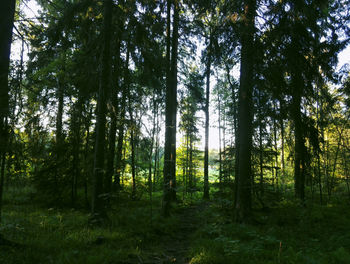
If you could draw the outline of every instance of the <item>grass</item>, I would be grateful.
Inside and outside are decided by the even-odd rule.
[[[44,208],[33,203],[31,198],[32,188],[26,187],[6,190],[4,200],[3,221],[0,227],[0,232],[6,238],[19,244],[17,247],[0,246],[0,263],[12,264],[47,263],[63,264],[128,263],[171,263],[166,249],[174,241],[170,238],[176,236],[182,223],[178,213],[191,203],[198,204],[201,199],[201,193],[194,194],[192,198],[188,197],[183,203],[175,206],[173,216],[165,219],[160,216],[161,193],[155,193],[151,210],[147,195],[143,196],[144,200],[132,201],[126,196],[122,196],[119,203],[115,202],[109,211],[109,225],[95,229],[88,225],[89,211],[61,208]],[[256,264],[282,263],[289,264],[296,263],[341,264],[350,263],[350,216],[349,205],[344,202],[346,198],[339,196],[334,198],[334,202],[323,206],[309,202],[303,207],[289,199],[280,200],[271,204],[269,209],[254,209],[255,225],[233,223],[232,204],[228,199],[220,200],[214,197],[209,204],[196,211],[196,223],[200,223],[188,237],[190,241],[187,253],[190,264],[238,263],[247,264],[252,263]]]
[[[288,264],[299,263],[312,263],[323,264],[350,263],[350,235],[348,231],[350,224],[350,217],[349,206],[344,203],[330,204],[323,206],[313,203],[303,207],[288,200],[283,200],[268,210],[257,210],[253,213],[257,223],[253,225],[237,224],[232,221],[232,214],[223,214],[222,208],[216,203],[212,203],[211,207],[201,214],[202,222],[206,223],[202,228],[198,230],[193,239],[191,264],[203,263],[255,263],[284,263]]]
[[[21,245],[17,247],[0,247],[0,263],[12,264],[43,263],[70,263],[75,264],[82,263],[86,264],[99,263],[139,263],[140,259],[150,258],[154,252],[160,251],[158,243],[152,243],[159,232],[171,232],[177,218],[173,218],[166,221],[160,217],[156,204],[159,200],[155,202],[151,223],[150,207],[147,201],[126,202],[121,205],[112,207],[109,215],[110,221],[108,226],[101,228],[93,228],[88,225],[88,212],[66,209],[44,208],[31,204],[29,197],[30,189],[8,190],[4,201],[3,220],[0,231],[6,238]],[[13,194],[21,198],[18,202]]]

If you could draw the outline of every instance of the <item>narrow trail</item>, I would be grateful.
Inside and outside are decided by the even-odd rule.
[[[184,264],[188,264],[191,260],[188,256],[189,251],[191,244],[191,238],[196,231],[200,226],[198,214],[200,211],[205,209],[206,203],[202,202],[202,203],[190,205],[179,209],[174,213],[178,218],[178,224],[175,231],[173,235],[166,235],[162,238],[163,256],[159,258],[157,263],[167,264],[169,263]]]

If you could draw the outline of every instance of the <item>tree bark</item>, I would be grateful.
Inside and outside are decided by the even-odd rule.
[[[294,169],[295,193],[297,198],[304,202],[305,195],[304,191],[305,187],[305,170],[304,153],[305,149],[303,132],[301,114],[301,87],[302,82],[301,77],[299,73],[295,73],[291,78],[294,79],[292,104],[292,114],[294,122],[295,134],[295,146]]]
[[[129,88],[129,70],[130,48],[130,44],[128,43],[127,45],[126,58],[124,70],[124,82],[123,86],[122,97],[119,122],[118,129],[118,140],[117,144],[116,161],[116,167],[115,186],[118,192],[121,188],[121,184],[120,182],[122,167],[122,157],[124,136],[124,132],[126,108],[126,99]]]
[[[81,140],[80,142],[81,135],[80,131],[81,127],[81,122],[82,102],[82,98],[80,94],[77,96],[79,97],[77,102],[74,106],[73,114],[71,122],[72,135],[73,152],[72,169],[71,195],[71,200],[72,206],[74,208],[77,197],[78,181],[79,176],[80,178],[80,169],[79,164],[80,158],[80,154]]]
[[[171,179],[172,183],[171,196],[171,201],[176,201],[176,141],[176,137],[177,115],[177,71],[178,49],[178,41],[179,35],[178,34],[179,26],[179,0],[173,0],[173,5],[174,11],[172,43],[171,58],[171,87],[172,85],[171,92],[171,96],[172,100],[171,107],[172,123],[171,128],[172,132],[171,133],[171,154],[172,158],[171,167]]]
[[[2,159],[1,166],[3,171],[5,164],[5,157],[7,149],[8,133],[7,122],[9,111],[9,90],[8,79],[10,59],[11,48],[12,38],[12,32],[14,19],[15,7],[15,0],[5,0],[2,2],[2,6],[0,10],[0,77],[0,158]],[[5,173],[1,172],[0,193],[0,221],[1,223],[2,196],[3,192],[4,178],[4,174]]]
[[[136,165],[135,154],[136,150],[135,141],[135,132],[136,122],[134,121],[131,104],[131,99],[129,96],[129,111],[131,127],[130,128],[130,135],[131,155],[131,160],[132,180],[132,196],[131,194],[132,200],[134,200],[136,199]]]
[[[219,187],[221,193],[222,191],[222,150],[221,143],[222,145],[221,132],[221,103],[219,91],[217,95],[218,99],[218,120],[219,138]]]
[[[174,11],[174,17],[172,43],[171,42],[170,30],[171,22],[171,6],[172,0],[167,0],[167,25],[166,46],[167,44],[166,53],[166,87],[165,126],[166,124],[165,133],[164,160],[164,165],[163,176],[164,180],[163,195],[163,201],[162,210],[164,216],[168,216],[170,212],[170,203],[176,200],[176,156],[176,123],[177,93],[177,57],[178,35],[178,23],[179,17],[177,0],[175,0]]]
[[[237,222],[245,222],[250,218],[251,208],[251,178],[252,174],[251,169],[252,129],[252,122],[253,118],[252,107],[252,97],[254,81],[254,35],[255,27],[254,23],[256,10],[256,0],[244,0],[243,31],[241,37],[241,57],[240,80],[238,115],[238,130],[239,148],[238,155],[239,159],[238,164],[238,179],[236,179],[237,189],[235,205],[235,217]]]
[[[110,82],[110,46],[112,29],[111,26],[112,16],[113,0],[104,0],[104,14],[103,37],[102,67],[99,89],[97,105],[96,135],[95,149],[94,154],[93,186],[92,201],[92,216],[96,221],[106,217],[104,207],[103,200],[101,196],[103,189],[104,167],[105,138],[106,134],[105,128],[106,122],[106,96]]]
[[[204,187],[203,198],[205,199],[209,199],[209,107],[210,85],[210,75],[211,71],[212,41],[212,37],[210,32],[210,38],[209,42],[207,59],[206,72],[206,88],[205,109],[205,141],[204,162]]]
[[[120,44],[119,35],[118,37],[115,58],[115,67],[116,69],[114,73],[115,77],[114,85],[116,90],[111,89],[111,97],[112,99],[110,103],[111,111],[111,121],[109,133],[109,137],[107,162],[107,166],[105,178],[105,192],[109,194],[112,190],[112,181],[114,173],[114,163],[116,143],[117,121],[118,114],[119,110],[118,103],[119,81],[119,63],[118,63],[120,55]]]

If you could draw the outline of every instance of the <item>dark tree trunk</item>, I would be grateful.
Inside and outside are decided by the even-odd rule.
[[[294,78],[298,78],[298,80],[295,80],[295,84],[293,88],[294,93],[292,103],[292,114],[294,123],[295,133],[295,146],[294,169],[295,193],[297,198],[304,202],[305,195],[304,191],[305,185],[305,170],[304,153],[305,149],[303,131],[302,125],[301,110],[301,90],[300,86],[302,82],[301,81],[300,77],[295,75]]]
[[[152,190],[155,191],[156,191],[156,184],[158,180],[159,161],[159,111],[157,106],[157,110],[156,127],[156,136],[155,153],[155,162],[153,176],[153,183]]]
[[[252,106],[252,96],[254,81],[254,35],[255,27],[254,23],[256,10],[256,0],[244,0],[244,13],[243,17],[244,25],[243,31],[241,37],[241,57],[240,80],[238,115],[238,132],[239,146],[238,155],[239,159],[238,164],[238,179],[236,179],[237,188],[235,206],[235,215],[236,221],[247,221],[250,216],[251,208],[251,160],[252,138],[252,121],[253,117]]]
[[[117,121],[115,115],[115,113],[112,113],[110,126],[108,138],[108,148],[107,161],[105,177],[104,184],[104,192],[106,193],[110,193],[112,188],[112,179],[114,172],[114,160],[115,154],[116,140],[116,136],[117,124],[116,126]]]
[[[129,111],[131,127],[130,128],[130,135],[131,155],[131,160],[132,180],[132,194],[131,196],[134,201],[136,198],[136,165],[135,154],[136,150],[135,141],[135,131],[136,123],[133,116],[131,104],[131,100],[129,97]]]
[[[189,185],[190,185],[189,180],[190,180],[189,173],[189,163],[190,165],[189,160],[189,136],[187,132],[186,137],[186,170],[185,174],[186,172],[185,183],[186,181],[185,186],[185,190],[186,194],[188,193]]]
[[[64,93],[64,82],[65,81],[60,78],[64,78],[60,75],[57,80],[56,98],[57,98],[57,106],[56,129],[56,145],[55,156],[56,154],[55,161],[56,165],[55,169],[53,182],[55,187],[56,185],[58,189],[59,187],[60,186],[59,182],[59,178],[62,172],[61,170],[61,166],[63,158],[62,159],[63,150],[64,138],[62,128],[63,130],[63,115]],[[60,191],[58,190],[52,195],[55,197],[57,203],[60,197]],[[64,72],[64,68],[63,66],[62,72]]]
[[[192,136],[189,136],[189,188],[191,197],[192,197],[194,189],[193,169],[193,149]]]
[[[126,107],[126,99],[129,88],[129,58],[130,60],[129,43],[128,45],[125,64],[124,73],[124,81],[122,95],[121,107],[120,111],[120,115],[118,127],[118,138],[116,156],[116,165],[115,186],[118,192],[121,188],[120,178],[122,169],[122,158],[124,135],[124,131]]]
[[[113,2],[112,0],[104,0],[104,14],[103,37],[102,69],[98,95],[97,108],[96,133],[96,138],[94,156],[93,186],[92,201],[92,217],[96,219],[105,217],[104,206],[101,194],[103,190],[104,166],[104,160],[106,128],[105,129],[106,121],[106,94],[107,96],[110,80],[110,46],[112,31],[111,25]]]
[[[86,137],[84,149],[84,170],[83,168],[84,174],[84,189],[85,203],[87,208],[90,206],[88,198],[88,181],[90,177],[92,169],[91,166],[89,158],[90,148],[90,130],[92,113],[92,109],[90,109],[84,123],[84,128],[86,132]]]
[[[149,152],[149,165],[148,184],[148,189],[150,201],[151,209],[151,224],[152,222],[152,204],[153,206],[152,199],[152,185],[153,187],[152,180],[152,176],[153,158],[153,152],[155,137],[156,125],[156,116],[158,111],[157,108],[155,98],[155,96],[153,96],[153,124],[151,138],[151,144]]]
[[[321,165],[320,156],[321,152],[318,148],[317,153],[317,168],[318,182],[320,199],[320,203],[322,206],[323,202],[322,183],[321,170]],[[320,131],[320,134],[323,135],[323,127],[321,126],[322,122],[322,102],[319,95],[320,93],[321,92],[317,91],[317,131]]]
[[[179,21],[179,0],[173,0],[174,11],[172,43],[171,58],[171,102],[172,100],[171,107],[172,122],[171,129],[171,154],[172,158],[171,167],[171,179],[173,187],[171,191],[171,200],[176,202],[176,132],[177,118],[176,120],[177,112],[177,71],[178,49],[178,41],[179,35],[178,37]]]
[[[80,131],[81,127],[81,122],[82,102],[82,98],[80,94],[77,102],[74,106],[75,110],[74,108],[73,112],[71,128],[73,133],[72,138],[73,151],[72,170],[71,193],[71,199],[72,207],[74,207],[77,199],[78,180],[80,176],[80,169],[79,165],[80,157],[80,150],[81,140],[80,142],[81,135]]]
[[[278,152],[277,135],[277,121],[275,117],[273,117],[273,127],[274,139],[274,143],[275,155],[274,153],[275,159],[274,165],[275,173],[276,187],[278,191],[278,184],[279,186],[278,177],[278,172],[279,168],[278,159]],[[275,114],[277,110],[276,103],[277,102],[274,102],[274,110]]]
[[[222,145],[221,132],[221,103],[220,96],[219,92],[217,96],[218,98],[218,119],[219,137],[219,186],[221,192],[222,190],[222,150],[221,143]]]
[[[0,199],[0,223],[1,221],[2,198],[4,181],[5,156],[7,148],[8,134],[7,121],[9,110],[9,90],[8,79],[10,58],[12,38],[12,32],[14,19],[15,7],[15,0],[4,0],[1,7],[0,12],[0,79],[0,150],[1,166]]]
[[[282,169],[281,180],[282,187],[284,188],[285,180],[286,176],[285,175],[285,158],[284,147],[285,137],[284,122],[283,117],[280,118],[281,136],[281,165]],[[282,102],[280,100],[280,102],[282,106]]]
[[[263,195],[264,193],[264,185],[263,162],[264,164],[263,155],[263,140],[262,121],[262,117],[261,108],[263,107],[261,101],[261,95],[259,92],[259,107],[258,111],[259,125],[259,160],[260,178],[260,194]]]
[[[235,158],[234,173],[235,179],[234,192],[235,196],[234,199],[234,203],[236,203],[237,199],[237,195],[239,168],[239,148],[238,127],[238,115],[237,98],[236,94],[235,87],[231,81],[230,74],[230,70],[227,64],[226,66],[226,70],[227,78],[229,82],[231,89],[231,94],[233,106],[233,127],[235,138]],[[225,128],[223,130],[224,138],[224,146],[225,144]],[[225,123],[225,119],[224,122]]]
[[[119,109],[118,102],[118,94],[120,89],[119,86],[119,74],[120,68],[119,64],[120,56],[120,37],[118,34],[117,39],[116,50],[114,66],[114,82],[113,84],[115,88],[110,90],[111,96],[111,100],[110,105],[111,111],[111,121],[108,139],[109,140],[108,147],[107,165],[105,179],[105,192],[109,194],[112,190],[112,183],[114,172],[114,165],[115,153],[116,143],[117,121]]]
[[[61,79],[58,79],[57,82],[57,89],[56,94],[58,102],[57,109],[56,129],[56,138],[57,152],[57,156],[58,160],[60,156],[60,150],[62,146],[63,140],[63,135],[62,131],[63,123],[63,113],[64,93],[64,89],[63,84]]]
[[[2,216],[2,201],[4,188],[5,174],[5,170],[6,154],[7,153],[3,152],[0,157],[0,222],[1,224]],[[1,233],[0,235],[0,241],[1,239]]]
[[[207,59],[206,72],[206,88],[205,109],[205,141],[204,162],[204,187],[203,198],[205,199],[209,199],[209,107],[210,85],[211,64],[212,48],[212,37],[210,34],[210,36]]]
[[[176,200],[176,176],[175,172],[176,168],[176,130],[177,86],[177,56],[178,34],[178,23],[179,17],[177,0],[175,0],[173,30],[172,43],[172,48],[171,46],[170,28],[171,20],[171,6],[172,0],[167,0],[167,27],[166,46],[167,44],[166,53],[166,87],[165,126],[166,124],[165,133],[164,160],[164,169],[163,173],[164,177],[163,200],[163,215],[167,216],[170,212],[170,203]],[[170,57],[170,51],[172,49],[171,59]]]

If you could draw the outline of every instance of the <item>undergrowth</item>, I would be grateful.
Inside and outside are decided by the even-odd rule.
[[[15,242],[16,246],[0,246],[0,263],[12,264],[49,263],[61,264],[148,263],[172,263],[170,259],[166,260],[166,247],[171,248],[172,238],[179,236],[179,228],[183,223],[179,214],[185,208],[197,208],[194,215],[198,228],[191,230],[186,257],[191,264],[239,263],[246,264],[292,263],[343,264],[350,264],[350,218],[349,205],[336,196],[331,203],[322,205],[309,201],[303,207],[292,198],[276,199],[265,207],[257,207],[253,209],[254,224],[238,224],[233,221],[233,203],[228,196],[219,196],[212,192],[212,200],[206,203],[201,202],[201,193],[197,193],[174,206],[172,217],[164,218],[160,215],[161,201],[161,192],[154,193],[152,206],[146,194],[141,200],[131,201],[127,192],[119,194],[118,201],[111,200],[108,216],[109,220],[108,225],[101,227],[92,227],[88,225],[89,210],[75,210],[67,208],[49,208],[40,206],[31,200],[33,189],[29,187],[6,190],[4,200],[3,219],[0,229],[0,233],[7,239]]]
[[[298,264],[302,263],[313,264],[343,264],[350,263],[350,233],[347,231],[350,225],[350,217],[349,206],[344,203],[330,204],[321,206],[315,203],[309,203],[304,207],[289,200],[282,200],[270,208],[256,208],[253,212],[256,223],[252,224],[238,224],[233,222],[233,215],[224,211],[221,203],[212,202],[210,207],[199,215],[205,225],[197,231],[193,239],[191,264],[239,263],[246,264],[273,263]]]

